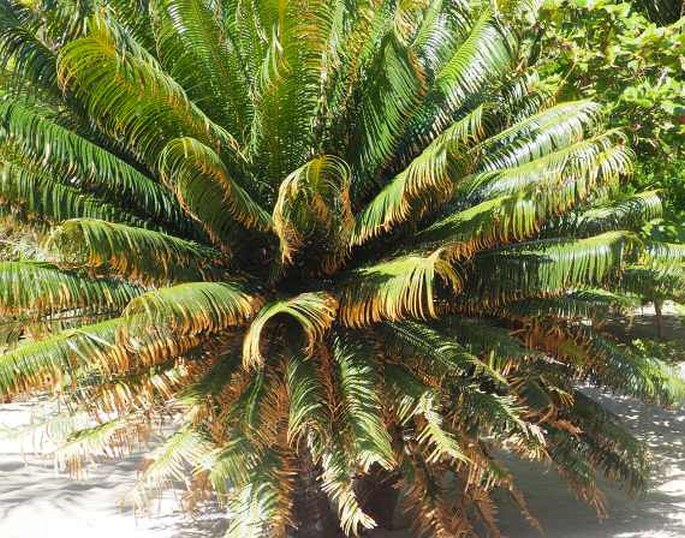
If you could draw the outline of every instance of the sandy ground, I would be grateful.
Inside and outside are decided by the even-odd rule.
[[[121,509],[117,503],[134,482],[139,457],[132,457],[122,461],[102,464],[90,470],[88,479],[77,481],[55,471],[51,459],[34,453],[31,440],[0,439],[0,538],[24,538],[42,535],[76,538],[170,538],[221,537],[226,523],[217,515],[193,519],[179,513],[173,492],[161,500],[153,517],[137,518]],[[576,500],[556,474],[535,464],[511,462],[520,487],[526,494],[530,508],[539,518],[550,538],[685,538],[685,409],[665,410],[648,406],[628,399],[621,399],[590,390],[591,395],[619,414],[637,435],[648,442],[655,456],[656,464],[650,489],[644,499],[631,500],[609,483],[604,489],[609,503],[610,517],[600,523],[591,510]],[[505,536],[512,538],[526,538],[536,536],[512,506],[502,506],[499,517]],[[28,403],[0,404],[0,426],[15,428],[30,421],[31,407]],[[403,532],[375,532],[375,538],[399,538],[407,535]]]

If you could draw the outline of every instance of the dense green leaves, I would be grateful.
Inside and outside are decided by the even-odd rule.
[[[62,263],[73,266],[86,266],[106,273],[110,272],[146,282],[160,282],[192,279],[204,276],[211,277],[226,260],[222,254],[209,247],[159,232],[93,219],[72,219],[64,222],[54,230],[49,239],[49,247],[57,252]]]
[[[62,271],[48,263],[26,261],[22,262],[0,262],[0,309],[4,315],[21,314],[39,316],[77,309],[83,309],[95,313],[102,312],[106,313],[119,311],[132,299],[144,291],[139,287],[125,282],[103,279],[94,279],[72,272]]]

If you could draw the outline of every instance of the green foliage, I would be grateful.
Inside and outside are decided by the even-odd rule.
[[[684,20],[676,2],[669,0],[630,3],[619,0],[551,0],[545,3],[541,12],[539,32],[529,42],[531,59],[540,63],[543,72],[564,77],[562,95],[590,97],[603,101],[611,124],[622,127],[639,156],[632,184],[639,189],[662,187],[666,202],[666,222],[653,229],[662,236],[682,239],[683,213],[685,206],[682,171],[683,167],[682,138],[685,133],[683,101],[685,97],[685,80],[683,73]]]

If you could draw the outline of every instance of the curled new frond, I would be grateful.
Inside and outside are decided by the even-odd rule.
[[[331,326],[335,318],[338,307],[338,301],[330,294],[323,292],[311,292],[301,294],[286,300],[275,301],[264,306],[257,314],[244,338],[243,353],[243,363],[245,367],[249,367],[263,364],[265,360],[261,352],[262,334],[267,324],[278,316],[285,316],[293,318],[295,322],[299,324],[307,341],[305,348],[308,353],[312,352],[315,344]]]
[[[342,159],[332,156],[323,156],[315,159],[290,174],[280,185],[278,198],[274,207],[273,214],[274,229],[280,240],[281,254],[283,263],[292,263],[294,254],[306,244],[313,243],[322,250],[325,258],[323,263],[330,272],[347,253],[354,222],[350,199],[350,171],[348,166]]]

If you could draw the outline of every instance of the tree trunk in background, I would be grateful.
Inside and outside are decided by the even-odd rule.
[[[654,303],[656,318],[658,339],[662,341],[664,336],[663,333],[663,317],[662,312],[663,300],[655,300]]]
[[[321,491],[318,479],[319,472],[313,464],[309,455],[307,454],[300,458],[300,471],[296,479],[296,488],[294,494],[294,515],[297,528],[293,530],[292,536],[298,538],[345,538],[340,528],[337,518],[332,512],[327,496]]]

